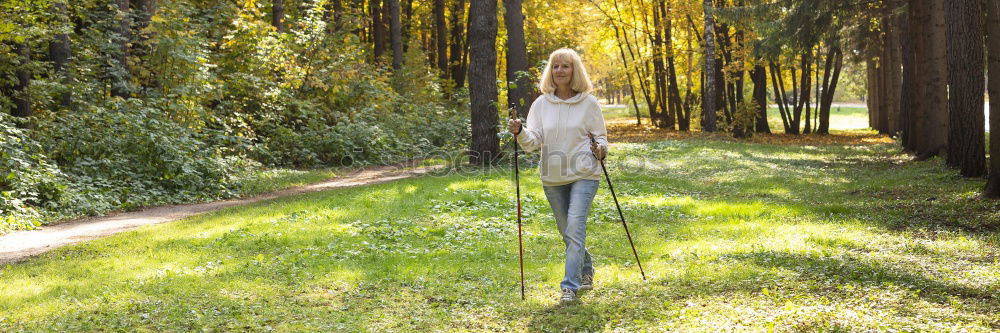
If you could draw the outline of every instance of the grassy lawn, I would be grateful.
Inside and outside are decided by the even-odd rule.
[[[249,196],[276,191],[290,187],[312,184],[336,177],[338,174],[345,173],[345,170],[329,169],[301,170],[279,168],[275,169],[256,170],[248,174],[240,175],[239,178],[243,184],[241,192],[241,196]]]
[[[869,128],[867,113],[867,108],[835,107],[831,107],[830,122],[832,132],[845,131],[861,130]],[[633,107],[605,107],[604,110],[605,117],[610,119],[617,118],[624,118],[629,120],[634,123],[635,117],[635,112]],[[773,133],[784,133],[782,121],[779,111],[775,106],[768,109],[768,123]],[[648,109],[644,106],[640,106],[640,114],[644,123],[648,123],[649,119]],[[804,126],[805,119],[801,119],[801,126]],[[697,126],[697,119],[692,125]],[[805,117],[804,110],[802,117]]]
[[[303,195],[220,211],[63,248],[0,270],[0,331],[185,331],[203,329],[233,331],[615,331],[735,331],[1000,330],[1000,235],[1000,204],[976,198],[983,181],[961,179],[938,159],[913,163],[893,145],[799,145],[746,143],[696,137],[683,140],[613,144],[608,164],[649,280],[642,282],[605,183],[597,196],[587,239],[596,265],[595,291],[583,294],[580,305],[559,306],[556,301],[564,251],[535,171],[522,171],[525,218],[525,271],[528,300],[519,298],[517,241],[511,173],[507,168],[488,170],[459,169],[414,179]]]
[[[837,130],[846,131],[864,129],[869,128],[867,108],[861,108],[839,107],[833,106],[830,111],[830,127],[833,132]],[[784,133],[783,126],[779,110],[776,107],[768,108],[768,123],[773,133]],[[806,119],[802,119],[801,123],[803,127]],[[804,110],[802,116],[805,117]]]

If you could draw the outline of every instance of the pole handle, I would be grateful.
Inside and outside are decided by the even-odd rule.
[[[588,133],[588,136],[593,146],[597,144],[595,137],[592,133]],[[596,154],[597,153],[592,152],[592,153],[594,156],[596,158],[600,161],[601,161],[603,168],[603,162],[606,157],[607,157],[605,153],[605,155],[604,158],[598,158],[597,157]]]

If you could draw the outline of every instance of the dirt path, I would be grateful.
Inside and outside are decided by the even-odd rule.
[[[16,262],[67,245],[104,237],[146,225],[170,222],[201,213],[283,197],[340,188],[373,184],[422,175],[441,167],[441,166],[422,167],[404,170],[397,166],[383,166],[359,170],[321,183],[282,190],[253,197],[204,203],[153,207],[139,211],[114,214],[106,216],[77,219],[29,231],[14,232],[0,237],[0,265]]]

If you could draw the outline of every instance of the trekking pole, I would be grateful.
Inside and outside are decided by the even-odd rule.
[[[523,259],[523,252],[522,229],[521,225],[522,223],[522,218],[520,192],[519,185],[519,169],[517,136],[515,134],[512,139],[513,143],[515,180],[517,203],[517,214],[518,230],[519,252],[520,273],[521,295],[523,301],[525,298],[524,276]],[[510,119],[517,119],[517,112],[515,108],[510,108]],[[523,126],[518,131],[518,135],[522,129],[523,131]]]
[[[646,280],[644,272],[631,236],[615,193],[608,173],[605,166],[603,158],[598,158],[600,163],[608,185],[614,200],[615,204],[628,239],[642,276],[643,280]],[[593,134],[588,134],[592,144],[596,144]]]

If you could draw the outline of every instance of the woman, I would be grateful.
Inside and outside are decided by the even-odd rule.
[[[532,103],[524,127],[518,118],[508,121],[508,130],[515,135],[520,146],[526,151],[541,149],[539,172],[545,194],[549,202],[565,245],[565,275],[560,285],[561,291],[560,302],[565,303],[578,301],[577,291],[593,289],[594,270],[590,255],[586,248],[586,224],[592,202],[597,190],[602,172],[598,159],[603,159],[607,151],[607,133],[600,105],[595,97],[589,94],[592,86],[579,55],[571,49],[564,48],[552,52],[539,84],[542,95]]]

